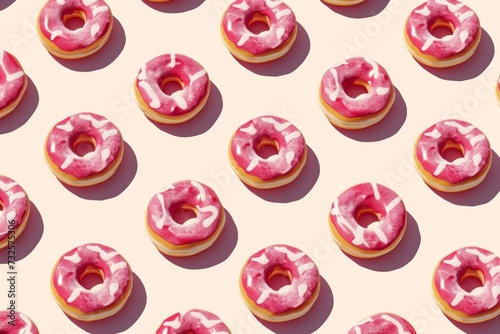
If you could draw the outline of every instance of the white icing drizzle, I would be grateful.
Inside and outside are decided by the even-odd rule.
[[[285,136],[285,141],[288,143],[294,139],[298,138],[301,135],[299,131],[295,131],[286,135]]]
[[[110,150],[108,148],[104,148],[106,149],[102,150],[101,154],[101,158],[104,163],[108,158],[110,155]]]
[[[109,287],[109,291],[111,296],[114,296],[116,293],[119,287],[119,284],[115,282],[112,282]]]
[[[165,321],[163,322],[163,326],[169,327],[175,329],[179,329],[181,325],[180,319],[180,315],[173,320],[171,321]]]
[[[15,193],[9,197],[9,201],[11,204],[17,200],[23,198],[27,197],[25,196],[27,195],[23,192],[18,192],[16,193]]]
[[[447,260],[443,260],[443,263],[450,265],[454,267],[458,267],[462,264],[460,260],[459,260],[457,255],[456,255],[451,259]]]
[[[147,95],[151,98],[151,102],[149,104],[150,107],[153,108],[159,108],[161,105],[161,103],[158,97],[152,88],[150,84],[144,81],[140,80],[138,84],[141,87],[145,90]],[[142,70],[141,73],[143,73]]]
[[[108,130],[102,133],[102,137],[104,141],[108,139],[108,138],[117,134],[118,134],[118,130],[116,129],[111,129],[109,130]]]
[[[69,119],[65,124],[59,125],[58,125],[55,127],[64,131],[69,132],[73,131],[74,128],[71,123]]]
[[[8,73],[4,63],[4,59],[5,51],[0,49],[0,58],[1,60],[0,65],[2,68],[6,76],[6,81],[12,81],[20,77],[24,76],[24,72],[23,71],[19,71],[12,74]]]
[[[291,123],[290,122],[280,123],[273,118],[269,117],[262,117],[261,120],[267,123],[273,124],[275,129],[279,132],[281,132],[283,131],[291,125]]]
[[[234,7],[239,9],[243,11],[247,11],[249,9],[249,5],[244,1],[243,1],[239,4],[235,3],[231,5]]]
[[[162,215],[156,222],[156,227],[160,229],[164,226],[166,218],[166,209],[163,196],[159,193],[155,195],[157,196],[156,197],[160,203],[160,207],[162,211]]]
[[[440,287],[442,290],[445,289],[445,281],[444,277],[440,277]]]
[[[469,32],[466,30],[465,30],[461,32],[459,36],[462,43],[465,43],[467,39],[469,36]]]
[[[479,142],[486,139],[485,135],[481,134],[476,136],[470,139],[470,144],[473,146],[477,144]]]
[[[258,257],[255,257],[251,258],[252,261],[257,262],[263,265],[266,265],[269,261],[265,253],[262,253],[262,255]]]
[[[371,184],[373,189],[374,195],[376,200],[380,200],[381,197],[376,183],[372,182]]]
[[[257,133],[257,131],[255,127],[254,128],[253,124],[250,124],[248,127],[244,128],[240,128],[240,132],[241,131],[245,133],[249,133],[247,134],[253,135]]]
[[[198,72],[191,76],[191,82],[193,82],[206,75],[206,73],[207,73],[205,69],[203,69],[199,71]]]
[[[459,304],[463,299],[465,297],[465,293],[463,292],[459,292],[452,301],[451,304],[451,306],[455,306]]]
[[[207,328],[211,328],[223,322],[220,319],[212,320],[207,319],[202,313],[194,311],[192,311],[191,314],[191,316],[200,320],[201,324]]]
[[[371,225],[369,228],[373,230],[379,239],[385,244],[389,243],[388,242],[388,238],[387,237],[380,227],[371,228]]]
[[[107,261],[119,254],[115,251],[108,253],[101,248],[97,245],[88,245],[87,248],[88,249],[95,252],[99,253],[100,257],[105,261]]]
[[[91,26],[91,36],[94,37],[95,37],[100,28],[100,25],[97,23],[96,23]]]
[[[355,329],[354,327],[356,334],[362,334],[362,332],[359,326],[355,326]]]
[[[373,78],[377,79],[380,73],[378,64],[372,60],[367,58],[364,58],[364,60],[372,66],[372,70],[369,73],[369,75],[375,77]]]
[[[281,39],[285,32],[285,31],[284,27],[278,27],[276,30],[276,35],[278,39]]]
[[[260,161],[260,159],[258,158],[254,158],[250,163],[246,169],[247,172],[249,172],[253,170],[258,164]]]
[[[298,286],[298,293],[301,298],[303,298],[304,295],[307,290],[307,284],[303,283]]]
[[[389,93],[390,89],[390,87],[377,87],[376,89],[376,93],[379,95],[385,95]]]
[[[402,201],[402,200],[399,196],[395,198],[387,205],[386,210],[388,213]]]
[[[66,157],[66,158],[61,166],[61,169],[65,169],[73,162],[74,158],[74,156],[70,156]]]
[[[30,319],[25,315],[22,313],[18,313],[19,317],[24,321],[25,325],[24,331],[21,333],[19,334],[33,334],[32,329],[32,323]]]
[[[464,126],[455,121],[445,121],[444,123],[445,125],[457,128],[458,130],[461,134],[465,135],[469,133],[476,128],[472,125],[466,126]]]
[[[435,175],[433,176],[438,176],[444,169],[448,163],[445,161],[443,161],[439,163],[436,169],[433,174]]]
[[[470,254],[478,256],[479,260],[483,263],[486,264],[490,262],[496,258],[496,257],[494,254],[486,255],[481,252],[477,249],[466,248],[465,251],[466,252]]]
[[[274,15],[276,15],[276,19],[278,20],[287,15],[291,14],[293,12],[289,9],[286,9],[279,11]]]
[[[433,129],[432,131],[424,133],[424,135],[432,138],[436,139],[440,138],[442,134],[439,132],[437,128]]]
[[[199,183],[195,181],[191,181],[192,186],[193,186],[199,191],[200,195],[200,199],[203,201],[205,201],[206,197],[206,193],[204,188]]]
[[[418,10],[414,10],[414,12],[423,16],[429,16],[431,13],[427,6],[424,6],[422,9]]]
[[[473,162],[475,166],[479,166],[479,165],[482,160],[482,158],[480,154],[477,154],[473,156]]]
[[[88,114],[78,114],[79,118],[86,120],[91,122],[93,127],[97,129],[99,129],[108,123],[109,123],[109,120],[105,119],[104,119],[100,121],[94,118],[92,115]]]
[[[249,274],[247,276],[247,286],[250,287],[252,286],[253,282],[252,276],[253,275]]]
[[[176,103],[182,110],[186,110],[188,106],[186,101],[183,96],[179,95],[175,95],[178,94],[182,94],[182,91],[178,91],[171,95]]]
[[[295,156],[295,153],[293,151],[289,151],[288,153],[287,151],[286,157],[285,157],[288,164],[292,164],[291,163],[293,160]]]
[[[267,6],[272,9],[280,5],[283,2],[280,0],[266,0],[266,6]]]
[[[489,270],[489,272],[492,277],[498,274],[499,272],[500,274],[500,265],[495,267],[494,267]]]
[[[474,12],[472,11],[468,11],[464,13],[460,15],[459,14],[458,20],[459,18],[460,23],[462,23],[467,19],[473,16],[474,16]]]
[[[253,33],[248,32],[242,35],[242,36],[237,43],[238,46],[241,46],[247,42],[252,34]]]
[[[73,255],[69,256],[64,256],[63,259],[71,262],[76,264],[81,262],[81,258],[78,253],[79,252],[75,252]]]
[[[410,334],[410,333],[405,331],[402,325],[402,324],[392,317],[386,314],[384,314],[380,316],[383,319],[390,322],[395,325],[398,331],[398,334]]]
[[[304,256],[306,254],[302,252],[295,254],[285,246],[275,246],[273,249],[279,252],[284,253],[285,253],[290,261],[294,262],[298,260]]]
[[[315,266],[316,265],[312,262],[308,262],[298,267],[299,274],[303,274],[306,271],[314,268]]]
[[[421,48],[422,51],[424,51],[428,50],[431,45],[432,45],[435,40],[435,38],[430,38],[426,40]]]
[[[436,3],[439,4],[446,6],[447,6],[448,10],[449,10],[453,13],[457,12],[458,10],[464,6],[462,3],[454,4],[449,3],[447,0],[436,0]]]
[[[18,184],[14,181],[10,183],[5,183],[1,181],[0,182],[0,190],[1,190],[5,192],[11,189]]]
[[[110,266],[111,273],[113,274],[117,271],[119,270],[127,267],[127,263],[123,261],[119,262]]]
[[[198,207],[198,210],[203,213],[208,212],[212,213],[212,215],[203,221],[202,225],[206,228],[210,227],[213,224],[217,217],[218,211],[218,209],[214,206],[211,205],[201,208]]]
[[[340,91],[340,85],[337,71],[333,68],[329,70],[330,71],[334,78],[335,88],[335,90],[329,94],[329,97],[332,102],[336,101],[337,98]]]
[[[56,1],[60,6],[61,4],[61,6],[65,4],[65,0],[58,0]]]
[[[62,36],[63,34],[64,33],[60,30],[57,30],[51,31],[48,26],[48,23],[49,17],[47,14],[44,19],[44,24],[47,31],[48,32],[51,34],[50,39],[52,41],[58,36]]]
[[[94,17],[99,14],[99,13],[108,11],[108,7],[106,6],[101,6],[94,8],[92,11],[92,13]]]
[[[71,303],[77,299],[80,295],[82,291],[87,290],[83,288],[77,288],[75,289],[74,289],[69,297],[68,296],[67,302],[70,303]]]
[[[492,288],[492,294],[494,299],[497,299],[500,294],[500,286],[497,285]]]
[[[256,302],[258,303],[256,304],[262,304],[270,295],[271,291],[269,290],[264,290]]]
[[[14,211],[10,211],[7,215],[7,219],[8,221],[13,220],[16,216],[16,212]]]
[[[171,53],[170,56],[170,62],[168,66],[172,68],[174,68],[176,64],[176,55],[175,53]]]
[[[83,4],[86,6],[89,6],[96,2],[98,0],[83,0]]]
[[[426,149],[423,146],[421,150],[423,160],[425,161],[428,160],[428,157]]]

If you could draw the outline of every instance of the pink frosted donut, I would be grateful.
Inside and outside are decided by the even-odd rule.
[[[112,248],[98,243],[88,243],[75,248],[67,252],[58,260],[53,269],[51,279],[51,289],[56,302],[67,315],[78,320],[91,321],[102,319],[114,315],[124,306],[131,293],[133,276],[130,266],[124,258]],[[87,274],[96,274],[101,276],[103,282],[89,289],[82,286],[81,281]]]
[[[383,255],[394,249],[403,237],[406,226],[406,210],[402,199],[392,190],[382,185],[375,183],[361,183],[348,189],[335,199],[332,205],[329,216],[330,228],[334,239],[341,249],[350,255],[362,258],[371,258]],[[364,213],[372,213],[378,218],[378,222],[373,223],[366,227],[360,226],[358,219]]]
[[[307,150],[304,137],[296,127],[286,120],[275,116],[262,116],[253,119],[240,126],[234,133],[230,142],[229,153],[231,164],[238,177],[245,183],[253,187],[265,189],[282,186],[292,181],[298,176],[306,161]],[[258,154],[258,150],[265,145],[275,147],[278,153],[265,159]]]
[[[413,57],[423,64],[434,67],[449,67],[462,63],[472,56],[479,44],[481,32],[479,19],[473,10],[459,1],[455,0],[428,0],[414,9],[410,14],[406,21],[404,33],[406,45]],[[436,37],[432,34],[433,30],[438,27],[447,27],[453,34],[440,38]]]
[[[194,117],[204,106],[209,97],[210,85],[209,77],[205,69],[196,61],[185,55],[172,53],[158,56],[144,64],[140,70],[136,79],[134,87],[136,99],[141,109],[147,117],[155,121],[168,124],[174,124],[184,122]],[[169,82],[176,82],[183,88],[169,95],[163,92],[163,87]]]
[[[50,53],[57,57],[68,59],[82,58],[90,55],[102,48],[109,38],[112,29],[113,21],[113,17],[110,9],[104,0],[48,0],[41,10],[38,16],[37,23],[38,32],[41,39],[42,43]],[[65,25],[68,20],[73,18],[78,18],[84,22],[82,27],[74,30],[70,29]]]
[[[291,8],[280,0],[236,0],[226,9],[221,22],[221,32],[224,43],[230,52],[237,58],[244,61],[254,63],[260,63],[270,61],[278,58],[284,55],[291,47],[296,38],[297,32],[297,26],[295,16]],[[249,28],[255,22],[263,22],[270,28],[258,34],[253,33]]]
[[[450,318],[463,323],[476,323],[486,321],[500,315],[500,258],[491,252],[487,250],[477,247],[465,247],[457,250],[442,259],[438,264],[435,269],[433,277],[433,294],[439,307]],[[482,285],[469,292],[461,286],[461,282],[467,277],[472,277],[481,281]]]
[[[162,253],[173,256],[189,256],[201,252],[213,244],[224,228],[225,222],[225,213],[222,204],[213,190],[200,182],[184,180],[174,183],[153,196],[148,205],[146,216],[146,230],[153,243]],[[197,217],[180,224],[174,220],[174,215],[177,210],[190,210]]]
[[[51,130],[47,136],[45,144],[45,157],[50,168],[59,180],[69,185],[76,186],[88,186],[105,181],[114,174],[122,159],[124,148],[124,143],[120,132],[116,126],[103,116],[91,113],[79,113],[68,117],[57,123]],[[78,154],[77,146],[82,144],[91,145],[94,149],[82,156]]]
[[[27,77],[22,67],[16,58],[11,54],[1,49],[0,50],[0,119],[8,114],[18,105],[25,93],[27,85]]]
[[[385,69],[380,65],[374,61],[367,58],[359,57],[354,57],[345,60],[326,71],[321,81],[320,88],[320,104],[323,111],[331,123],[339,127],[349,129],[358,129],[367,127],[378,122],[387,114],[394,102],[395,98],[395,91],[391,80]],[[351,85],[364,86],[368,92],[362,96],[354,98],[348,95],[345,89]]]
[[[403,318],[395,314],[391,313],[384,312],[375,314],[368,317],[359,322],[359,323],[349,330],[347,334],[415,334],[417,333],[411,324]]]
[[[320,287],[320,278],[318,268],[310,257],[298,249],[287,245],[278,244],[269,246],[252,255],[247,261],[240,272],[240,292],[246,305],[254,315],[266,321],[279,322],[291,320],[302,316],[311,308],[318,296]],[[282,287],[277,291],[269,286],[269,282],[275,275],[285,275],[291,283]]]
[[[12,244],[23,231],[27,223],[30,211],[30,202],[27,194],[19,184],[10,178],[4,176],[0,176],[0,206],[2,210],[0,212],[0,249],[6,247],[11,242]]]
[[[231,333],[229,329],[222,321],[219,317],[207,311],[198,309],[192,309],[183,313],[176,313],[165,319],[156,332],[156,334],[176,334],[185,333],[208,334],[229,334]]]
[[[440,191],[453,192],[462,191],[477,186],[485,177],[490,168],[492,160],[492,156],[489,142],[485,135],[478,129],[469,123],[461,120],[450,119],[441,121],[433,125],[424,131],[418,138],[415,145],[414,154],[417,170],[425,182],[430,186]],[[450,162],[443,157],[443,152],[451,148],[456,149],[462,152],[463,157]]]
[[[22,313],[12,310],[2,310],[0,313],[0,333],[15,334],[39,334],[37,327],[33,321],[29,317]]]

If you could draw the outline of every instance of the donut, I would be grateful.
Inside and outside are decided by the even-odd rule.
[[[487,250],[477,247],[463,247],[453,252],[442,259],[437,265],[433,273],[432,284],[433,295],[438,305],[446,316],[456,321],[464,323],[478,323],[492,319],[500,314],[500,258],[491,252]],[[461,286],[461,282],[465,279],[470,277],[478,279],[482,285],[470,291],[466,290]]]
[[[417,7],[411,12],[406,20],[404,32],[406,46],[414,58],[421,63],[428,66],[439,68],[450,67],[464,62],[472,56],[476,50],[480,42],[481,32],[479,18],[473,10],[459,1],[455,0],[428,0]],[[432,32],[436,27],[447,27],[453,34],[439,38],[434,36]]]
[[[156,332],[156,334],[174,334],[185,333],[208,334],[214,333],[215,334],[231,334],[230,330],[222,321],[219,317],[214,314],[204,310],[198,309],[191,309],[182,313],[178,312],[166,318]]]
[[[492,161],[492,155],[488,139],[479,129],[464,120],[448,119],[436,123],[421,133],[415,143],[414,156],[418,173],[429,186],[437,190],[447,192],[458,192],[472,188],[481,183],[489,171]],[[462,151],[463,157],[450,162],[443,157],[443,152],[450,148]]]
[[[60,181],[69,185],[80,187],[93,185],[105,181],[113,175],[122,160],[124,149],[124,142],[121,134],[116,126],[103,116],[91,113],[79,113],[68,117],[59,122],[51,129],[46,138],[44,150],[46,160],[50,169]],[[82,143],[87,146],[91,145],[94,149],[82,156],[79,153],[78,146]]]
[[[350,129],[358,129],[365,128],[378,122],[388,113],[394,102],[395,98],[395,90],[388,74],[384,68],[374,61],[367,58],[359,57],[352,57],[341,62],[331,68],[325,72],[322,78],[319,91],[319,99],[321,108],[328,119],[332,124],[341,128]],[[353,98],[346,93],[346,88],[352,85],[363,86],[367,92],[366,94]]]
[[[334,240],[345,253],[361,258],[373,258],[386,254],[395,248],[403,237],[406,227],[407,216],[405,206],[401,198],[391,189],[383,185],[371,182],[373,183],[362,183],[349,188],[336,198],[332,204],[329,216],[329,225]],[[369,213],[375,215],[379,220],[366,227],[360,225],[358,220],[363,213]]]
[[[110,9],[104,0],[48,0],[38,14],[37,23],[38,34],[42,43],[49,53],[59,58],[68,59],[74,59],[83,58],[95,53],[105,45],[111,33],[113,22],[113,17]],[[76,18],[84,22],[83,27],[73,30],[66,26],[66,21]]]
[[[304,166],[306,161],[307,149],[303,135],[293,124],[279,117],[266,115],[255,118],[245,123],[236,130],[232,136],[229,147],[229,154],[231,165],[233,169],[242,182],[254,188],[267,189],[282,186],[291,182],[297,177]],[[265,159],[258,154],[259,149],[266,145],[274,147],[278,153]]]
[[[349,330],[347,334],[409,334],[418,334],[413,327],[408,321],[401,317],[393,313],[384,312],[372,315],[362,320],[356,325]]]
[[[10,241],[12,244],[16,240],[26,227],[30,211],[30,201],[27,194],[19,184],[10,178],[5,176],[0,176],[0,245],[0,249],[7,247]]]
[[[295,16],[291,8],[284,2],[280,0],[235,0],[225,11],[222,18],[220,28],[223,42],[233,56],[243,61],[251,63],[260,63],[267,62],[282,57],[292,47],[297,35],[297,25]],[[256,22],[260,22],[266,24],[269,29],[257,34],[252,32],[249,27]]]
[[[318,268],[311,258],[297,248],[281,244],[275,244],[267,247],[250,256],[242,268],[240,275],[240,293],[245,304],[255,316],[263,320],[273,322],[285,322],[303,316],[312,307],[318,296],[320,288],[320,278]],[[269,281],[276,275],[284,275],[291,283],[282,287],[277,292],[269,285]]]
[[[6,51],[0,48],[0,118],[4,117],[12,111],[19,104],[25,93],[27,85],[27,77],[22,67],[17,59],[13,55]]]
[[[56,263],[51,273],[51,290],[56,302],[65,314],[75,319],[85,321],[93,321],[109,317],[115,314],[124,306],[132,291],[133,276],[132,271],[128,263],[120,254],[110,247],[97,243],[88,243],[77,247],[63,254]],[[89,274],[96,274],[102,277],[102,283],[96,285],[90,289],[86,289],[81,283],[83,278]]]
[[[225,222],[225,211],[218,197],[211,188],[199,182],[192,180],[182,180],[174,183],[153,196],[148,205],[146,215],[146,230],[150,239],[160,252],[167,255],[181,257],[193,255],[206,249],[214,243],[224,228]],[[174,215],[177,210],[185,210],[192,211],[196,218],[188,220],[182,224],[178,223],[174,220]]]
[[[184,122],[192,118],[200,112],[208,100],[210,89],[210,81],[206,70],[196,61],[185,55],[172,53],[158,56],[144,64],[140,70],[135,81],[134,88],[136,99],[139,106],[146,116],[152,120],[166,124],[175,124]],[[170,82],[175,82],[183,88],[169,95],[163,92],[163,87]]]
[[[39,334],[38,328],[32,320],[27,316],[23,313],[11,310],[0,310],[0,333],[19,334]]]
[[[359,4],[365,1],[366,0],[323,0],[325,3],[337,6],[351,6]]]

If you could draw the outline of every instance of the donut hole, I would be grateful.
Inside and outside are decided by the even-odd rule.
[[[463,161],[464,157],[464,149],[462,145],[458,143],[456,143],[450,140],[447,140],[441,149],[441,154],[443,158],[449,162],[451,162],[457,164]]]
[[[75,31],[81,28],[85,25],[86,19],[86,15],[84,11],[79,9],[76,9],[69,13],[63,14],[62,20],[64,25],[67,29]]]
[[[270,137],[264,137],[257,143],[256,147],[256,151],[259,156],[264,159],[268,159],[278,154],[279,152],[279,145],[277,141],[269,138]]]
[[[477,289],[481,289],[484,285],[484,275],[482,271],[478,269],[467,268],[467,269],[464,274],[460,277],[459,283],[462,288],[466,291],[470,293]]]
[[[173,210],[172,215],[173,220],[178,224],[181,225],[187,226],[191,224],[195,221],[198,216],[198,211],[196,207],[194,205],[185,203],[179,206]]]
[[[0,212],[4,210],[4,205],[2,201],[0,199]]]
[[[165,78],[161,81],[160,87],[162,91],[165,95],[170,96],[174,95],[176,92],[181,91],[184,87],[184,83],[177,77],[173,76]]]
[[[91,265],[88,265],[80,276],[79,278],[79,282],[82,287],[88,290],[91,290],[100,285],[104,282],[104,275],[102,270]]]
[[[366,81],[362,79],[358,78],[351,80],[345,80],[342,84],[344,90],[346,94],[350,97],[354,99],[361,98],[370,92],[371,88],[371,85]]]
[[[292,281],[292,277],[290,271],[279,266],[275,266],[269,275],[267,279],[267,284],[268,282],[269,287],[276,291],[284,290],[289,289],[290,286]]]
[[[358,224],[362,227],[367,229],[372,228],[376,226],[380,223],[380,214],[378,213],[374,210],[370,208],[364,208],[360,210],[359,210],[356,215],[356,220]]]
[[[447,36],[449,36],[453,34],[455,29],[453,24],[440,18],[437,18],[431,26],[430,29],[430,33],[435,37],[439,39],[441,39]]]
[[[257,35],[261,34],[263,32],[269,31],[270,27],[270,20],[268,16],[260,14],[261,13],[255,13],[246,24],[249,31],[254,34]]]
[[[75,154],[81,157],[82,157],[91,152],[94,152],[96,147],[96,143],[95,138],[84,133],[80,133],[74,140],[71,146],[72,149]]]

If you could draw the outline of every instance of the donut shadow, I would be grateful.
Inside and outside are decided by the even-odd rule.
[[[207,102],[201,111],[191,119],[183,123],[175,124],[164,124],[148,119],[159,129],[172,135],[180,137],[191,137],[203,134],[209,130],[215,123],[221,114],[223,107],[223,100],[221,92],[215,84],[211,81],[210,84],[210,93]],[[174,2],[178,0],[170,0]]]
[[[384,10],[388,4],[390,0],[384,0],[372,1],[368,0],[359,4],[351,6],[338,6],[331,4],[322,1],[323,4],[330,9],[338,14],[351,18],[357,18],[357,19],[370,17],[378,14]]]
[[[89,72],[98,70],[106,67],[109,65],[120,55],[124,48],[126,43],[126,36],[125,31],[120,21],[115,17],[113,17],[113,27],[109,39],[103,47],[95,53],[83,58],[77,59],[65,59],[57,57],[53,55],[52,56],[55,60],[68,69],[79,72]]]
[[[289,74],[296,70],[304,61],[307,57],[311,48],[309,35],[300,23],[297,22],[297,34],[296,39],[288,52],[279,58],[268,62],[260,63],[249,63],[235,58],[243,67],[256,74],[263,76],[279,76]]]
[[[465,333],[470,334],[498,334],[500,330],[500,316],[487,321],[481,323],[471,324],[467,324],[461,323],[447,317],[450,322],[456,327]]]
[[[464,206],[476,206],[488,203],[496,197],[500,189],[500,185],[498,181],[500,178],[500,157],[492,149],[492,163],[489,171],[484,180],[480,184],[473,188],[459,192],[445,192],[437,190],[427,185],[434,193],[451,203]]]
[[[18,262],[25,258],[33,251],[40,241],[42,237],[44,230],[44,226],[43,219],[37,207],[30,200],[30,214],[28,218],[27,224],[24,230],[15,240],[15,261]],[[8,256],[8,251],[7,247],[0,250],[0,263],[3,264],[7,263]]]
[[[290,321],[278,323],[265,321],[261,319],[256,318],[260,323],[274,333],[291,334],[297,334],[312,333],[318,330],[331,314],[334,304],[334,297],[331,288],[326,280],[320,275],[320,291],[317,299],[309,311],[301,317]]]
[[[142,2],[151,8],[157,11],[165,13],[181,13],[189,11],[194,9],[200,6],[205,0],[194,0],[190,1],[176,0],[172,0],[165,2],[151,2],[146,0],[142,0]]]
[[[436,68],[417,62],[420,66],[435,76],[445,80],[462,81],[477,77],[485,71],[493,59],[495,52],[495,48],[494,43],[490,35],[481,27],[481,38],[478,47],[473,55],[463,63],[451,67],[443,68]]]
[[[407,225],[405,233],[401,241],[393,250],[386,254],[379,257],[369,259],[357,258],[349,254],[345,253],[351,260],[361,266],[374,271],[383,272],[392,271],[403,267],[411,261],[415,256],[420,246],[421,240],[421,236],[418,225],[415,219],[411,214],[407,212]]]
[[[399,90],[395,87],[395,100],[393,105],[384,118],[377,123],[364,129],[351,130],[338,127],[332,124],[332,126],[345,136],[357,141],[364,142],[371,142],[383,140],[392,137],[399,131],[406,121],[407,115],[407,106]]]
[[[140,278],[133,272],[133,284],[131,294],[122,309],[114,315],[110,317],[95,321],[91,321],[87,322],[74,319],[68,316],[68,318],[78,327],[90,333],[97,334],[115,334],[127,331],[139,318],[143,312],[147,303],[147,295],[145,287]]]
[[[61,182],[62,185],[71,192],[81,198],[89,200],[103,200],[116,197],[122,193],[131,183],[135,177],[138,165],[137,158],[133,150],[127,142],[124,142],[124,152],[122,160],[115,173],[107,180],[98,184],[86,187],[79,187],[71,186]]]
[[[27,122],[31,118],[38,106],[39,102],[39,94],[37,89],[31,78],[27,75],[27,85],[25,93],[23,97],[19,103],[14,110],[0,120],[0,134],[4,134],[15,130],[19,128]]]
[[[3,0],[1,4],[0,2],[0,11],[5,9],[11,5],[16,1],[14,0]]]
[[[281,203],[287,203],[299,200],[306,196],[309,193],[316,183],[319,177],[320,171],[320,164],[318,158],[313,150],[307,144],[307,156],[305,164],[302,170],[295,180],[281,187],[269,189],[262,189],[254,188],[248,185],[244,184],[251,192],[263,199],[270,202]]]
[[[212,267],[225,261],[232,253],[237,245],[238,237],[238,232],[237,227],[232,217],[225,208],[226,222],[223,230],[215,242],[207,249],[199,253],[186,257],[179,257],[169,256],[162,253],[163,257],[175,265],[187,269],[204,269]]]

